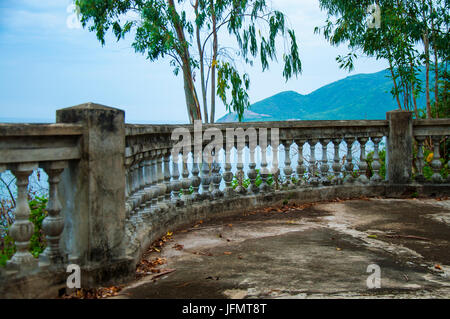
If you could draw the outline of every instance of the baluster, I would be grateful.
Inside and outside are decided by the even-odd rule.
[[[138,163],[137,165],[136,163],[131,166],[130,171],[131,175],[132,195],[130,199],[130,200],[132,207],[132,211],[133,215],[132,218],[135,219],[138,212],[140,197],[138,193],[137,192],[138,189],[137,184],[138,179],[137,177],[138,171],[137,173],[138,167]]]
[[[144,154],[141,154],[141,156],[138,168],[139,189],[141,191],[143,190],[145,186],[144,171]]]
[[[185,205],[189,205],[192,201],[192,197],[190,193],[191,180],[189,179],[188,158],[189,154],[184,154],[183,152],[182,156],[183,160],[182,171],[182,178],[183,176],[182,183],[182,199]]]
[[[145,152],[143,161],[144,165],[143,171],[144,177],[144,185],[145,183],[144,190],[144,208],[143,212],[144,214],[144,218],[147,219],[149,218],[152,212],[152,206],[151,208],[152,199],[154,195],[154,190],[152,186],[151,165],[150,152]]]
[[[417,171],[415,178],[417,182],[421,183],[425,182],[425,178],[423,174],[423,169],[425,165],[424,159],[423,146],[425,139],[425,137],[419,136],[416,139],[418,144],[417,157],[416,163]]]
[[[274,187],[276,191],[280,191],[280,171],[279,164],[280,166],[278,152],[279,154],[279,145],[278,141],[272,141],[272,137],[271,135],[270,144],[272,151],[272,169],[271,167],[272,178],[274,183]]]
[[[340,147],[342,140],[341,138],[336,138],[332,140],[332,141],[334,148],[334,155],[332,168],[334,173],[334,176],[332,180],[332,184],[337,185],[338,185],[342,184],[342,180],[341,176],[342,166],[340,161],[340,157],[339,153]]]
[[[435,183],[442,183],[443,179],[440,173],[442,166],[442,164],[440,160],[440,144],[441,136],[433,136],[432,139],[434,151],[433,155],[433,159],[431,163],[431,166],[434,172],[434,173],[431,178],[432,182]]]
[[[37,266],[37,259],[34,258],[29,251],[30,239],[33,234],[34,229],[34,225],[29,219],[31,211],[28,202],[28,196],[27,189],[29,181],[29,177],[37,167],[37,164],[33,163],[26,163],[22,164],[18,164],[12,171],[12,172],[16,178],[17,192],[17,199],[15,213],[15,220],[9,231],[10,236],[14,239],[16,247],[16,252],[7,263],[8,267],[15,270],[30,269]]]
[[[243,159],[243,151],[244,145],[239,145],[239,143],[238,142],[237,147],[238,159],[236,167],[237,168],[236,177],[238,181],[238,185],[236,189],[235,188],[236,193],[243,195],[247,193],[247,191],[243,184],[244,182],[245,177]]]
[[[152,207],[152,212],[155,214],[160,212],[161,208],[158,204],[158,195],[160,191],[158,183],[158,179],[157,160],[157,151],[152,149],[151,154],[151,173],[152,179],[151,177],[152,183],[153,195],[151,203]]]
[[[179,170],[179,154],[173,156],[172,161],[172,202],[175,206],[179,206],[183,204],[183,203],[180,198],[180,191],[182,187],[182,183],[179,179],[180,175]]]
[[[140,160],[138,166],[138,178],[139,192],[138,190],[139,198],[139,209],[138,214],[140,219],[143,220],[146,216],[147,197],[147,193],[145,190],[145,183],[144,172],[145,164],[144,153],[143,153],[139,156]]]
[[[163,158],[164,164],[164,183],[166,187],[165,197],[165,201],[168,206],[170,207],[172,203],[171,200],[172,186],[171,181],[170,166],[169,168],[170,162],[170,149],[166,148],[164,154],[164,160]]]
[[[284,187],[291,189],[295,188],[295,186],[293,182],[292,181],[292,176],[293,170],[291,166],[290,151],[293,141],[291,140],[284,140],[283,142],[285,154],[285,160],[284,162],[285,166],[283,170],[285,177],[286,180],[284,184]]]
[[[125,197],[127,201],[129,196],[130,195],[129,180],[129,169],[127,166],[125,169]]]
[[[129,219],[131,215],[132,209],[133,211],[132,203],[131,194],[132,196],[131,185],[131,167],[127,166],[126,169],[125,174],[126,194],[126,205],[125,203],[126,211],[126,218]]]
[[[316,144],[319,142],[316,140],[308,140],[308,143],[310,147],[310,159],[309,164],[310,162],[309,170],[310,184],[313,186],[318,186],[319,184],[319,180],[317,176],[316,175],[316,161],[315,152]]]
[[[67,162],[53,162],[43,165],[43,167],[48,176],[49,188],[49,199],[46,208],[48,215],[42,222],[42,228],[46,236],[47,246],[44,251],[39,257],[39,260],[43,262],[61,266],[65,262],[67,258],[61,253],[59,245],[61,234],[64,228],[64,219],[60,214],[62,207],[58,195],[58,185],[60,181],[60,176],[61,174],[67,166]]]
[[[364,137],[360,137],[359,136],[358,141],[360,145],[360,160],[358,165],[360,172],[360,174],[357,180],[359,183],[363,184],[367,184],[369,181],[366,175],[368,164],[367,166],[366,157],[366,144],[368,140],[368,138]]]
[[[257,174],[256,170],[255,153],[256,147],[256,143],[249,143],[249,147],[250,159],[248,175],[248,176],[250,180],[249,190],[248,188],[249,193],[254,194],[258,194],[259,190],[255,183],[256,183]]]
[[[196,154],[195,152],[195,148],[193,145],[192,149],[193,159],[192,174],[193,176],[191,180],[192,185],[193,189],[192,198],[194,201],[198,201],[200,198],[199,189],[201,182],[199,175],[200,172],[198,163],[199,161],[199,155],[201,154]]]
[[[260,173],[262,182],[260,186],[260,189],[262,193],[266,193],[271,191],[271,186],[270,186],[268,181],[269,173],[267,159],[267,147],[266,145],[262,145],[260,141],[261,155],[261,171]]]
[[[212,176],[213,190],[212,195],[214,199],[215,199],[219,198],[223,196],[223,194],[220,190],[220,184],[222,180],[221,169],[219,162],[219,153],[215,148],[214,152],[216,152],[214,155],[214,160],[212,164]]]
[[[130,182],[131,196],[133,196],[135,192],[135,164],[132,164],[129,169],[130,178]]]
[[[225,182],[225,188],[224,193],[225,197],[229,198],[234,196],[236,194],[235,193],[232,187],[233,173],[232,174],[231,155],[232,149],[227,150],[226,148],[225,151],[225,173],[223,174],[223,178]]]
[[[168,207],[164,200],[165,200],[166,186],[164,183],[163,164],[163,151],[161,150],[157,150],[157,174],[158,180],[157,178],[159,191],[158,194],[158,204],[160,207],[162,211],[167,211]]]
[[[304,164],[303,146],[306,142],[307,141],[302,139],[298,139],[294,141],[297,145],[298,149],[298,158],[296,171],[297,173],[298,180],[297,184],[300,186],[305,185],[305,183],[304,176],[306,171],[306,167]]]
[[[210,167],[209,163],[208,163],[205,155],[203,151],[202,153],[202,163],[201,174],[202,198],[205,200],[213,199],[210,191],[211,176],[210,175]]]
[[[325,186],[327,186],[331,184],[331,182],[329,178],[328,177],[329,168],[330,168],[328,164],[328,155],[327,153],[328,145],[330,141],[329,139],[325,139],[321,138],[320,141],[322,148],[322,157],[320,169],[321,174],[320,183]]]
[[[372,137],[371,140],[373,141],[374,145],[374,153],[372,165],[373,174],[370,180],[373,183],[378,183],[382,182],[382,179],[379,173],[381,166],[379,154],[379,143],[381,142],[381,138],[379,137]]]
[[[352,137],[348,137],[344,139],[347,145],[347,154],[345,167],[346,173],[346,175],[344,179],[344,183],[353,183],[354,181],[353,172],[353,168],[354,166],[352,162],[353,159],[352,154],[352,147],[355,140],[356,139]]]

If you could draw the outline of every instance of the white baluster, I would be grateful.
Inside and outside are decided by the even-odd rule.
[[[373,174],[370,180],[372,183],[376,184],[382,182],[382,179],[379,173],[381,166],[379,154],[379,143],[381,142],[381,138],[379,137],[372,137],[371,140],[373,141],[374,145],[374,153],[372,165]]]
[[[321,138],[320,141],[322,148],[322,157],[320,169],[321,174],[320,183],[325,186],[327,186],[331,184],[331,182],[329,178],[328,177],[329,168],[328,161],[328,156],[327,151],[330,140]]]
[[[360,175],[357,180],[359,183],[363,184],[367,184],[369,181],[366,175],[367,168],[368,166],[366,160],[366,144],[368,140],[368,138],[364,137],[360,137],[359,136],[358,141],[360,145],[360,160],[358,165],[360,173]]]
[[[301,186],[305,185],[305,177],[306,167],[304,163],[303,147],[306,142],[306,140],[302,139],[296,139],[295,142],[297,144],[298,150],[298,158],[296,171],[298,180],[297,185]]]
[[[434,172],[434,173],[431,178],[432,182],[435,183],[442,183],[443,179],[440,172],[442,167],[442,164],[440,160],[440,144],[441,136],[433,136],[432,138],[434,151],[433,154],[433,159],[431,163],[431,166]]]
[[[319,184],[319,180],[317,176],[317,170],[315,152],[316,144],[319,142],[318,141],[314,139],[307,140],[310,147],[310,159],[309,164],[310,162],[309,168],[309,172],[310,184],[313,186],[318,186]]]
[[[342,166],[340,160],[339,150],[342,139],[340,138],[336,138],[332,140],[334,148],[334,154],[333,163],[332,167],[334,174],[332,181],[333,185],[338,185],[342,184],[342,180],[341,176]]]
[[[29,181],[29,177],[37,167],[37,163],[25,163],[21,164],[17,164],[15,168],[13,168],[12,172],[16,178],[17,192],[17,199],[15,213],[15,220],[9,230],[10,236],[14,239],[16,247],[16,251],[12,258],[7,262],[8,268],[20,270],[31,269],[37,266],[37,259],[34,258],[29,251],[30,239],[33,234],[34,228],[33,223],[29,221],[30,213],[31,213],[28,201],[28,194],[27,190]]]
[[[64,228],[64,219],[60,214],[62,207],[58,195],[58,185],[60,181],[60,176],[69,163],[63,161],[61,162],[53,162],[44,164],[43,167],[48,175],[49,189],[49,199],[46,208],[48,215],[43,221],[42,228],[46,236],[47,246],[43,253],[39,257],[40,261],[61,267],[67,261],[67,256],[62,254],[59,246],[61,234]]]
[[[352,160],[353,160],[352,149],[353,144],[355,140],[355,138],[351,137],[344,138],[344,139],[347,145],[347,154],[345,167],[346,173],[346,175],[343,182],[349,184],[354,182],[353,172],[353,168],[354,166]]]

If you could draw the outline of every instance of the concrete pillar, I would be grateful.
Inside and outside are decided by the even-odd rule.
[[[61,244],[69,253],[69,259],[74,263],[86,268],[96,268],[120,260],[123,256],[123,243],[125,228],[125,168],[124,164],[125,136],[124,111],[92,103],[89,103],[59,110],[56,114],[56,123],[83,124],[84,131],[81,143],[81,160],[71,163],[62,175],[59,189],[63,213],[65,217],[65,227]]]
[[[413,112],[407,111],[395,110],[387,113],[387,119],[389,123],[389,135],[387,139],[386,168],[386,178],[389,184],[402,184],[409,183],[411,179],[412,173],[413,147],[413,121],[412,116]]]

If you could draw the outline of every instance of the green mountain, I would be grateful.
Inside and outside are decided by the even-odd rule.
[[[302,95],[293,91],[282,92],[252,105],[244,114],[244,122],[265,121],[300,120],[346,120],[369,119],[386,119],[386,112],[397,109],[397,104],[390,92],[392,88],[392,81],[389,77],[389,70],[369,74],[360,74],[348,77],[325,86],[307,95]],[[238,122],[237,113],[229,113],[216,122]],[[425,94],[421,94],[417,101],[419,108],[425,108]],[[420,76],[424,81],[425,75],[423,71]]]

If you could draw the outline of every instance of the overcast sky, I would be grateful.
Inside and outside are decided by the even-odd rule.
[[[185,104],[182,77],[174,77],[168,60],[151,63],[132,49],[129,41],[116,43],[112,38],[103,48],[93,34],[82,28],[73,28],[70,9],[71,0],[0,0],[0,121],[5,118],[34,119],[55,119],[55,110],[87,102],[94,102],[125,110],[127,123],[149,122],[160,123],[188,122]],[[348,51],[345,46],[338,48],[331,47],[321,36],[313,34],[314,27],[323,25],[326,15],[319,8],[318,0],[272,0],[273,6],[287,14],[290,25],[297,34],[304,73],[297,79],[293,79],[286,83],[282,77],[282,66],[274,64],[266,73],[261,73],[260,68],[247,69],[251,77],[250,99],[253,103],[282,91],[291,90],[306,94],[327,84],[346,77],[348,73],[339,69],[335,59],[338,54],[344,54]],[[386,68],[385,62],[365,58],[358,61],[352,74],[377,72]],[[220,104],[216,113],[216,120],[226,113],[225,108]]]

